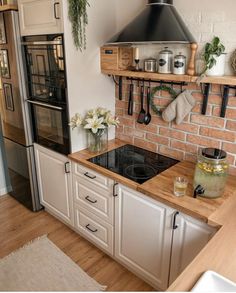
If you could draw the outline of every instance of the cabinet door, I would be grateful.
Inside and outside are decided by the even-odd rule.
[[[67,157],[49,150],[39,145],[35,144],[35,152],[36,166],[39,188],[40,200],[41,204],[47,208],[51,212],[64,221],[69,224],[73,225],[73,221],[72,206],[73,203],[72,198],[72,191],[71,193],[72,185],[71,174],[66,172],[70,172],[70,163]]]
[[[61,4],[61,0],[18,0],[18,5],[20,22],[21,36],[31,35],[54,34],[59,33],[63,33],[62,8]]]
[[[216,229],[207,225],[207,224],[193,218],[184,214],[176,212],[176,218],[175,225],[176,223],[176,228],[173,233],[173,239],[171,260],[170,277],[170,281],[169,286],[185,268],[195,257],[207,243],[216,231]]]
[[[172,233],[171,220],[171,216],[174,210],[124,186],[119,186],[119,191],[115,201],[115,257],[126,266],[155,287],[164,290],[167,288],[169,269]]]

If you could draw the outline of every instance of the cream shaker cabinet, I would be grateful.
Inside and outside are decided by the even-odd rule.
[[[38,183],[39,187],[40,203],[51,213],[62,220],[64,222],[73,226],[74,224],[73,206],[72,193],[72,180],[70,170],[71,164],[67,157],[52,151],[37,144],[34,144],[36,165]]]
[[[75,219],[75,228],[80,234],[110,255],[113,255],[114,247],[114,202],[113,191],[114,181],[98,173],[79,164],[73,163],[73,195]]]
[[[128,268],[143,278],[155,287],[164,290],[168,287],[168,279],[171,250],[172,230],[172,217],[174,210],[165,205],[153,200],[146,196],[121,185],[118,188],[118,193],[115,199],[115,257]]]
[[[63,17],[62,0],[18,0],[18,4],[20,25],[21,35],[24,36],[31,35],[35,35],[54,34],[63,33]]]
[[[195,219],[191,217],[177,211],[173,217],[173,233],[172,250],[170,272],[170,285],[185,268],[196,256],[202,249],[216,232],[217,231],[215,228],[211,227],[205,223]]]

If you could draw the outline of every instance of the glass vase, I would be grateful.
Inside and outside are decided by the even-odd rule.
[[[104,129],[100,129],[96,134],[89,130],[88,132],[87,130],[87,136],[88,148],[90,152],[96,152],[94,153],[106,151],[108,147],[108,129],[106,128]]]

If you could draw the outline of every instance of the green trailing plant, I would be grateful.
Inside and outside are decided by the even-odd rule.
[[[205,63],[205,68],[203,72],[204,73],[207,71],[205,70],[211,69],[215,64],[216,66],[216,56],[218,57],[222,55],[225,51],[225,47],[221,42],[219,38],[215,36],[212,41],[211,43],[207,43],[205,46],[203,56]]]
[[[68,8],[68,13],[69,19],[72,25],[72,33],[74,41],[75,46],[76,48],[81,50],[86,49],[86,27],[88,23],[87,6],[89,6],[89,4],[88,0],[68,0],[69,7]]]

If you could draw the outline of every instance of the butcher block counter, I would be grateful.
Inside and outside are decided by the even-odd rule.
[[[68,155],[71,160],[94,170],[122,184],[127,186],[168,205],[195,218],[200,219],[212,226],[218,227],[219,231],[215,235],[193,261],[182,273],[168,289],[168,291],[190,291],[191,289],[205,271],[212,270],[236,282],[236,190],[236,176],[229,176],[227,182],[224,194],[221,198],[213,199],[193,198],[193,180],[195,164],[190,162],[184,161],[178,163],[165,171],[142,184],[139,184],[124,177],[88,161],[89,159],[99,154],[90,153],[87,149],[82,151]],[[173,193],[173,178],[177,176],[187,176],[189,183],[187,193],[184,197],[176,197]],[[116,139],[109,142],[108,151],[122,146],[128,144]]]

